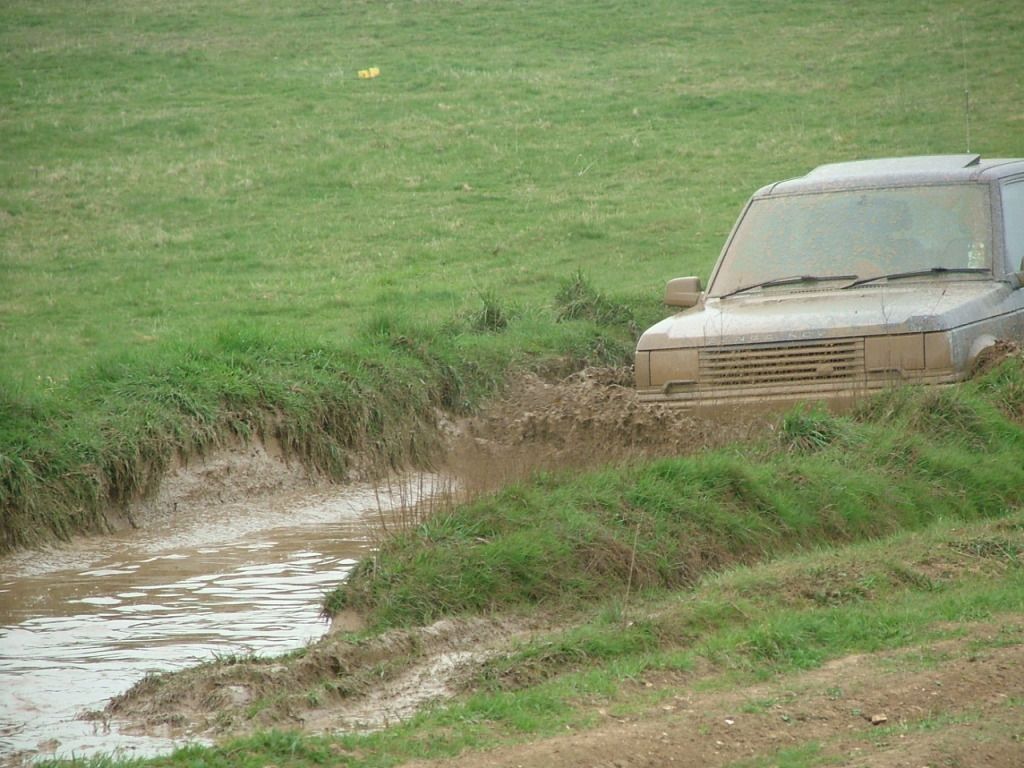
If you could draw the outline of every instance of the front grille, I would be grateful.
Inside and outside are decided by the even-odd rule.
[[[792,342],[783,344],[749,345],[701,349],[699,353],[700,388],[705,391],[748,387],[839,383],[864,380],[864,343],[862,337],[824,341]]]

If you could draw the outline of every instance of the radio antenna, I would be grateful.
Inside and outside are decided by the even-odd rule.
[[[970,96],[967,65],[966,34],[966,27],[963,15],[960,16],[961,36],[962,62],[963,92],[964,94],[964,109],[966,152],[970,153],[971,136],[970,113]]]

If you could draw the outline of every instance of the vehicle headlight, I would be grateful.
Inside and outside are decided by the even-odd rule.
[[[649,369],[650,385],[656,387],[661,387],[668,383],[695,384],[698,378],[698,353],[696,349],[670,349],[666,350],[655,350],[650,353]]]
[[[949,369],[952,364],[951,347],[948,333],[939,332],[935,333],[920,333],[891,336],[867,337],[864,345],[865,367],[868,373],[876,373]]]

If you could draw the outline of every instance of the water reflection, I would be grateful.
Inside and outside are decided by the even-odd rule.
[[[66,756],[115,751],[136,755],[157,753],[189,740],[187,734],[139,736],[118,731],[117,727],[75,719],[82,710],[98,708],[150,671],[182,668],[224,654],[277,654],[317,639],[327,628],[317,615],[322,594],[343,579],[360,557],[373,547],[382,509],[391,502],[369,488],[349,488],[344,493],[310,495],[253,505],[227,505],[192,518],[183,516],[140,531],[38,553],[23,553],[0,561],[0,761],[14,762],[19,751],[42,752]]]

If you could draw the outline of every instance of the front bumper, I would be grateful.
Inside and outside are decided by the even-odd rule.
[[[684,407],[716,407],[733,404],[788,402],[804,400],[851,400],[899,384],[950,384],[965,377],[952,364],[949,337],[947,333],[916,333],[898,335],[800,340],[782,342],[637,351],[636,360],[636,382],[640,400]]]

